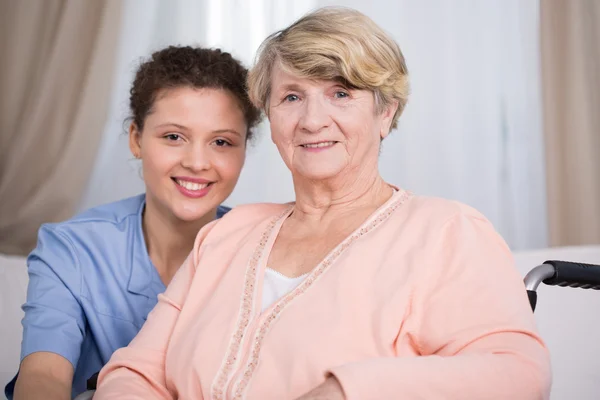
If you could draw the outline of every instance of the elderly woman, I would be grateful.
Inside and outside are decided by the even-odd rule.
[[[508,248],[484,216],[467,206],[444,200],[417,196],[384,182],[377,169],[380,144],[395,126],[408,98],[407,68],[397,44],[366,16],[349,9],[327,8],[315,11],[265,40],[249,79],[250,97],[269,116],[273,140],[294,179],[295,203],[240,206],[201,230],[192,252],[130,346],[116,352],[101,374],[95,400],[130,398],[151,399],[504,399],[547,399],[550,377],[548,352],[538,335],[520,276],[516,271]]]

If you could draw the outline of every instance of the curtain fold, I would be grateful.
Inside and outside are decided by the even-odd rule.
[[[0,253],[26,255],[35,245],[38,227],[43,223],[60,221],[70,217],[76,209],[89,177],[106,117],[121,19],[121,6],[118,0],[81,1],[77,0],[8,0],[0,3],[0,90],[2,94],[0,105]]]
[[[548,208],[550,243],[555,246],[592,244],[600,244],[600,2],[596,0],[541,0],[541,43],[544,111],[544,130],[546,149]]]

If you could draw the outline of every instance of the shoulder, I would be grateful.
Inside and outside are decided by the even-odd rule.
[[[286,204],[266,203],[258,203],[235,206],[223,216],[207,225],[200,231],[199,236],[202,240],[210,235],[211,238],[219,242],[224,241],[234,243],[249,234],[257,233],[257,229],[262,231],[261,226],[265,226],[270,222],[279,217],[291,207],[291,203]]]
[[[230,255],[240,251],[244,244],[252,243],[270,226],[274,226],[275,221],[291,208],[292,204],[259,203],[236,206],[219,219],[213,221],[203,227],[196,237],[191,262],[194,268],[199,264],[199,257],[216,256],[221,260],[226,253]]]
[[[136,196],[105,204],[89,209],[58,225],[71,225],[89,222],[97,222],[120,223],[123,219],[133,215],[141,214],[141,210],[145,203],[145,194],[141,194]]]
[[[411,195],[404,205],[405,211],[414,218],[421,219],[434,223],[444,224],[456,219],[465,218],[483,221],[487,221],[486,217],[473,207],[457,201],[436,197],[427,196]]]
[[[115,250],[111,244],[118,243],[125,243],[133,237],[131,231],[137,228],[145,198],[144,194],[89,209],[64,222],[43,224],[38,231],[38,238],[36,247],[29,256],[29,260],[42,259],[48,264],[53,260],[55,265],[62,265],[61,260],[70,259],[66,264],[73,265],[77,264],[77,253],[93,253],[100,248],[111,247],[111,251]]]
[[[141,215],[143,207],[145,203],[145,196],[143,194],[114,202],[98,206],[84,211],[68,220],[62,222],[56,223],[43,224],[39,232],[51,232],[56,235],[70,237],[75,237],[93,232],[106,234],[108,229],[116,234],[123,233],[122,225],[129,219],[133,219],[138,220]]]
[[[462,249],[467,251],[479,247],[499,246],[504,251],[508,250],[507,244],[489,220],[479,211],[471,206],[457,201],[434,197],[412,195],[405,203],[402,210],[396,219],[396,224],[398,232],[409,229],[411,238],[417,245],[426,244],[432,250],[437,246],[446,251],[453,252]]]
[[[244,225],[250,223],[254,223],[279,216],[282,213],[291,207],[291,203],[286,204],[270,203],[258,203],[256,204],[248,204],[236,206],[225,214],[222,219],[224,223],[236,225],[240,224]]]
[[[389,236],[391,240],[408,240],[404,235],[408,234],[410,238],[409,242],[419,245],[426,243],[430,246],[436,242],[443,242],[447,244],[461,237],[472,237],[477,235],[484,236],[495,241],[502,240],[491,223],[481,212],[466,204],[456,201],[436,197],[416,195],[409,193],[405,197],[399,196],[404,201],[393,211],[389,221],[381,234]]]

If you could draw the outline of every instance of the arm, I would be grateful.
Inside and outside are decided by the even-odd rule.
[[[19,376],[16,383],[14,395],[15,400],[43,399],[50,400],[64,400],[71,399],[72,387],[72,382],[74,370],[70,362],[62,356],[53,353],[45,352],[37,352],[25,357],[20,366]]]
[[[217,220],[203,227],[197,237],[193,250],[176,274],[164,294],[159,295],[157,304],[148,316],[147,321],[128,347],[120,349],[115,352],[106,366],[101,370],[98,381],[98,387],[93,400],[122,399],[126,394],[128,399],[150,400],[155,399],[171,400],[175,397],[167,386],[165,371],[166,350],[180,313],[191,286],[199,259],[200,247],[203,239]]]
[[[307,393],[295,400],[345,400],[345,396],[342,387],[339,382],[335,377],[331,376],[326,379],[324,383]]]
[[[347,400],[391,398],[414,399],[456,399],[460,398],[513,399],[544,399],[549,397],[550,379],[549,353],[536,332],[535,324],[521,278],[514,267],[510,251],[488,222],[476,215],[458,215],[447,222],[443,227],[439,244],[431,249],[433,256],[431,266],[422,266],[429,274],[422,276],[415,289],[408,324],[412,327],[408,334],[398,338],[396,348],[412,346],[420,357],[409,357],[370,359],[333,368],[330,372],[340,383]]]
[[[21,354],[22,359],[14,393],[15,399],[71,399],[74,368],[78,361],[85,330],[86,321],[78,299],[80,280],[80,272],[76,255],[68,238],[51,228],[43,226],[39,231],[37,247],[28,258],[28,269],[29,279],[26,302],[23,307],[25,314],[23,321],[23,334]]]

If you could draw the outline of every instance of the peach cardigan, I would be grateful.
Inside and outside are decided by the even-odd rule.
[[[322,383],[329,373],[340,381],[347,400],[392,399],[548,399],[550,383],[549,352],[538,335],[521,278],[514,267],[510,251],[488,221],[471,208],[452,201],[415,196],[401,189],[320,263],[300,285],[261,313],[261,288],[268,255],[283,222],[293,209],[293,205],[260,204],[238,207],[199,232],[194,249],[130,346],[117,351],[102,371],[94,400],[119,399],[237,399],[276,400],[294,399]]]

